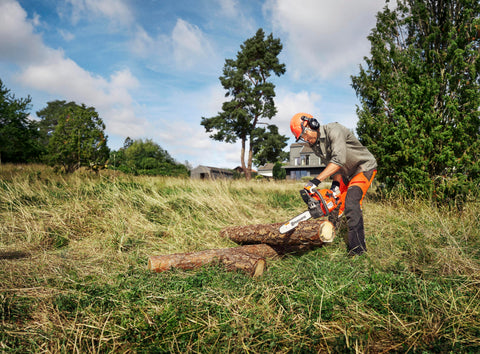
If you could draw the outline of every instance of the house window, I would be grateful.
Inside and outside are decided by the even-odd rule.
[[[304,166],[309,165],[309,155],[305,155],[301,156],[301,165]]]
[[[309,175],[308,171],[302,170],[300,171],[292,171],[292,177],[295,176],[294,179],[296,180],[300,180],[302,177],[309,176]]]
[[[300,164],[300,158],[298,157],[296,158],[295,159],[295,166],[299,166]]]

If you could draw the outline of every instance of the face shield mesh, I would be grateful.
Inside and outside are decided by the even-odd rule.
[[[306,129],[307,128],[303,125],[303,121],[301,125],[302,129],[302,130],[298,137],[296,138],[296,142],[300,141],[301,139],[304,143],[306,141],[302,138],[304,133],[305,133]]]

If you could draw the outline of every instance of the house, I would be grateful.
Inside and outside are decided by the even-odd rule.
[[[265,177],[273,177],[273,171],[274,163],[268,163],[263,166],[258,167],[258,175],[261,175]]]
[[[307,143],[295,143],[290,145],[290,156],[288,165],[282,166],[286,171],[286,178],[292,180],[299,180],[303,177],[312,176],[316,176],[326,167],[322,163],[320,158],[316,155]]]
[[[233,178],[233,171],[231,170],[213,167],[199,165],[198,167],[192,169],[190,173],[191,178],[202,179],[206,179],[227,178]]]

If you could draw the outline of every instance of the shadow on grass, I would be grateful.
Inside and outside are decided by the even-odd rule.
[[[7,260],[20,259],[30,257],[30,255],[28,252],[20,251],[0,251],[0,260],[7,259]]]

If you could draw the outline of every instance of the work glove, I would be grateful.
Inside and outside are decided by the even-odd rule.
[[[335,197],[339,195],[340,193],[340,182],[336,181],[333,181],[331,186],[330,189],[334,194]]]
[[[313,192],[313,190],[315,190],[320,183],[320,179],[319,181],[317,178],[314,178],[304,185],[304,189],[308,191]]]

